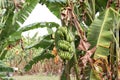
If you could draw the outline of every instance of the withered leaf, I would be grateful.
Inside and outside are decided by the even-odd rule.
[[[87,51],[89,49],[90,45],[90,43],[82,39],[81,39],[79,44],[78,47],[79,50]]]
[[[81,58],[83,65],[86,66],[87,62],[90,61],[91,63],[91,58],[90,58],[92,55],[96,50],[96,46],[94,47],[90,50],[86,51],[86,54],[82,57]]]
[[[98,58],[98,60],[97,58],[93,64],[93,69],[96,73],[97,74],[101,74],[101,78],[104,80],[112,80],[112,74],[111,69],[109,64],[108,66],[108,61],[107,63],[106,59],[102,58]]]

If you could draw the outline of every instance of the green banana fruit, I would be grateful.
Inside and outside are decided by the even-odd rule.
[[[72,58],[73,54],[68,52],[69,51],[64,51],[60,50],[58,53],[61,58],[66,60],[70,60]]]
[[[58,47],[63,50],[66,51],[73,52],[73,47],[72,49],[71,43],[68,42],[64,40],[59,40],[58,43]]]
[[[58,51],[58,55],[62,58],[60,59],[70,60],[73,56],[73,48],[72,43],[74,40],[74,38],[72,34],[69,30],[69,29],[66,28],[68,27],[59,27],[55,33],[55,44]]]

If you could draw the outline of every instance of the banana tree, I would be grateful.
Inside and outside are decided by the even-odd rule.
[[[7,51],[8,51],[7,47],[10,43],[11,44],[21,38],[20,36],[23,31],[25,31],[36,28],[41,27],[47,27],[49,31],[48,30],[49,34],[44,36],[41,40],[27,47],[23,48],[23,50],[29,49],[33,47],[38,48],[40,47],[44,49],[41,51],[39,56],[37,56],[26,65],[25,70],[29,70],[32,66],[34,64],[41,60],[45,59],[46,58],[55,58],[55,60],[60,59],[63,61],[63,65],[64,69],[60,79],[63,80],[70,80],[70,71],[72,67],[74,68],[77,80],[81,80],[80,79],[84,80],[88,79],[93,80],[109,79],[107,80],[117,79],[119,80],[120,72],[119,63],[120,55],[119,57],[120,50],[119,33],[120,27],[119,23],[120,19],[119,8],[120,3],[119,0],[111,1],[113,0],[106,0],[102,1],[98,0],[48,0],[26,0],[25,3],[17,2],[17,0],[0,0],[0,22],[1,20],[0,27],[0,59],[3,60]],[[24,28],[20,28],[19,23],[23,23],[26,18],[32,10],[37,3],[44,4],[50,9],[52,13],[56,15],[56,17],[60,18],[62,23],[62,27],[54,23],[41,23],[29,25],[28,26]],[[58,28],[55,32],[51,30],[54,27]],[[96,15],[97,13],[101,14],[97,16]]]
[[[52,30],[48,28],[56,27],[59,25],[51,22],[52,23],[36,23],[28,25],[23,28],[20,27],[20,24],[24,24],[23,23],[29,15],[36,5],[37,4],[39,3],[39,0],[25,0],[25,2],[23,2],[16,0],[0,0],[0,61],[4,63],[4,62],[6,55],[10,49],[12,47],[16,46],[16,43],[20,41],[21,41],[21,34],[22,32],[37,28],[42,27],[40,28],[44,27],[49,26],[51,27],[47,28],[49,31],[50,34]],[[2,63],[0,63],[0,74],[3,70],[3,72],[10,72],[12,71],[13,73],[13,69],[9,67],[9,66],[5,64],[4,67]],[[1,74],[0,77],[1,80],[5,79],[7,78],[2,75],[4,74]],[[25,50],[22,45],[21,47],[24,52]],[[10,46],[13,45],[15,46]],[[46,40],[45,42],[47,42]],[[19,62],[18,60],[17,62]]]
[[[14,72],[12,71],[14,70],[7,65],[3,63],[5,62],[3,61],[6,55],[9,50],[9,46],[12,44],[16,43],[17,40],[18,42],[21,38],[21,33],[24,31],[18,28],[20,28],[19,22],[20,23],[22,24],[29,15],[30,12],[31,14],[31,12],[39,1],[37,0],[27,0],[24,2],[16,0],[0,0],[0,62],[1,60],[0,65],[0,73],[3,72],[10,72],[8,71],[12,72],[10,71]],[[1,75],[0,76],[0,80],[2,76],[2,80],[7,79]]]
[[[43,48],[43,51],[39,53],[41,54],[39,56],[35,57],[26,65],[25,69],[28,70],[32,67],[32,65],[43,59],[48,58],[46,59],[53,58],[59,58],[63,60],[63,65],[64,69],[60,79],[63,80],[70,80],[70,71],[73,66],[74,68],[77,80],[103,80],[107,79],[108,80],[117,79],[119,80],[120,72],[119,67],[119,63],[120,55],[119,57],[120,49],[120,44],[119,39],[120,27],[119,23],[120,19],[119,8],[120,3],[119,0],[114,1],[110,0],[106,0],[102,1],[98,0],[40,0],[40,4],[45,4],[57,17],[61,19],[62,25],[62,26],[58,27],[56,31],[43,37],[43,39],[39,42],[29,46],[25,49],[29,49],[33,47],[37,48],[39,47]],[[99,15],[98,16],[95,14],[99,13]]]

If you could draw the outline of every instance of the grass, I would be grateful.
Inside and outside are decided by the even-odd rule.
[[[59,76],[51,75],[47,76],[38,74],[36,75],[29,75],[17,76],[12,77],[16,80],[59,80],[60,77]],[[71,80],[75,80],[73,77]]]
[[[12,77],[16,80],[59,80],[59,77],[55,76],[44,76],[32,75],[25,75],[23,76],[18,76]]]

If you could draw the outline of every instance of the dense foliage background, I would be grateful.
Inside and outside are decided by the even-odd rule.
[[[49,71],[55,74],[60,72],[61,75],[60,80],[70,80],[70,74],[76,75],[76,80],[120,80],[120,44],[119,40],[120,32],[120,1],[118,0],[62,0],[0,0],[0,67],[1,79],[7,78],[1,73],[6,72],[13,72],[13,66],[20,68],[19,73],[23,74],[31,69],[33,73],[35,72],[39,72],[43,63],[44,65],[45,72]],[[20,27],[20,24],[23,24],[26,19],[34,8],[38,4],[45,4],[53,14],[61,20],[63,26],[59,26],[57,23],[49,22],[33,23],[35,24],[28,25],[23,28]],[[32,38],[25,38],[21,36],[22,32],[38,28],[43,28],[47,26],[48,34],[44,36],[37,39],[35,38],[37,34]],[[60,39],[61,41],[66,42],[65,45],[59,44]],[[58,29],[54,32],[52,28]],[[61,51],[63,51],[63,55],[61,55]],[[68,55],[64,55],[66,51]],[[72,57],[67,57],[70,55]],[[72,46],[72,49],[69,47]]]

